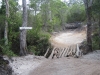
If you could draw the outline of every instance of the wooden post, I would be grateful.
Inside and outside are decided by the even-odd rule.
[[[22,27],[18,28],[20,29],[20,55],[23,56],[27,54],[27,50],[26,37],[26,29],[32,29],[32,27]]]

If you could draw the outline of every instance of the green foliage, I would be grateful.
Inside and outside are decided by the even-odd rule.
[[[100,0],[96,0],[93,2],[92,11],[95,12],[97,14],[99,14],[100,10],[100,6],[99,8],[100,4]],[[94,15],[95,15],[95,14],[94,13]]]
[[[9,47],[11,46],[0,46],[2,49],[3,54],[9,56],[9,57],[16,56],[12,50],[11,51]]]
[[[93,49],[94,50],[98,50],[99,48],[99,43],[100,39],[99,36],[93,36],[93,40],[92,38],[93,42],[92,41]]]
[[[20,49],[19,44],[20,46],[19,41],[19,27],[21,26],[22,22],[22,17],[21,16],[22,14],[18,12],[18,4],[17,0],[11,1],[13,0],[9,0],[9,4],[10,8],[9,6],[10,12],[10,17],[9,18],[5,18],[5,9],[6,11],[5,7],[5,3],[3,4],[1,9],[0,10],[0,41],[3,41],[1,42],[0,42],[1,48],[0,48],[4,54],[6,54],[10,56],[13,56],[15,54],[19,54],[19,49],[20,51],[19,47]],[[4,45],[4,41],[6,40],[1,40],[4,38],[4,34],[5,20],[7,20],[9,25],[8,26],[8,35],[9,45],[7,46]]]
[[[92,11],[92,15],[95,21],[96,19],[96,21],[100,20],[100,0],[96,0],[93,2]]]
[[[0,54],[3,54],[9,56],[9,57],[16,56],[13,51],[12,51],[10,47],[11,47],[10,44],[5,46],[4,43],[5,39],[1,39],[0,42]]]
[[[3,38],[3,37],[4,33],[3,35],[4,28],[5,16],[5,5],[4,0],[1,1],[3,1],[0,9],[0,39]]]
[[[11,51],[12,49],[13,53],[18,55],[19,53],[20,48],[19,35],[19,28],[22,24],[22,15],[19,11],[18,13],[18,4],[17,0],[12,1],[12,0],[9,1],[10,7],[10,16],[8,20],[9,26],[8,36],[10,45],[9,44]]]
[[[20,48],[19,35],[19,28],[22,24],[22,21],[21,14],[18,12],[17,11],[15,15],[13,11],[12,14],[13,12],[12,16],[10,16],[8,20],[9,26],[9,30],[8,34],[10,34],[8,36],[10,45],[10,49],[16,54],[18,55],[19,53]]]
[[[93,38],[93,49],[96,50],[100,49],[100,35],[99,37],[100,33],[100,30],[99,32],[100,28],[99,25],[100,27],[100,0],[95,0],[93,1],[92,10],[92,16],[96,24],[96,25],[94,23],[93,27],[94,25],[93,30],[93,35],[94,33]],[[96,26],[96,28],[94,27]]]
[[[66,19],[67,9],[68,9],[66,4],[59,0],[54,0],[50,1],[50,9],[52,16],[52,23],[55,30],[55,26],[57,29],[57,27],[62,25],[66,23]]]
[[[36,32],[38,33],[34,32],[34,30],[30,30],[32,31],[28,31],[27,37],[28,35],[27,39],[27,43],[29,51],[32,52],[37,55],[43,55],[46,51],[49,45],[49,40],[50,34],[49,33],[41,32]]]
[[[20,47],[19,36],[19,32],[11,32],[9,38],[9,43],[11,44],[10,47],[13,52],[18,55],[19,53]]]
[[[82,4],[83,5],[77,4],[73,4],[75,5],[72,5],[68,7],[67,18],[67,22],[81,22],[85,20],[86,18],[84,5]]]
[[[9,0],[10,10],[11,12],[10,13],[12,14],[17,11],[18,11],[18,6],[17,8],[18,4],[18,1],[16,0],[11,1],[13,0]]]
[[[100,48],[99,45],[100,44],[99,40],[100,42],[99,33],[98,34],[99,30],[98,24],[95,24],[92,29],[94,29],[91,31],[93,31],[92,35],[93,34],[92,38],[92,42],[93,50],[98,50]]]

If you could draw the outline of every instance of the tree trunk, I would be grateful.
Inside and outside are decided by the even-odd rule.
[[[44,17],[43,21],[44,25],[43,29],[46,31],[48,31],[48,27],[49,15],[50,15],[49,12],[49,0],[45,0],[45,4],[44,2],[45,6],[43,9],[44,9],[43,14],[43,19]]]
[[[1,32],[2,32],[0,27],[0,41],[1,39]]]
[[[92,32],[92,28],[91,19],[91,8],[90,6],[87,10],[87,21],[88,19],[87,26],[87,49],[90,53],[92,50],[92,34],[91,36]]]
[[[100,14],[99,16],[99,40],[100,38]],[[100,48],[100,40],[99,42],[99,50]]]
[[[5,20],[5,28],[4,33],[5,45],[8,45],[8,22],[9,21]],[[9,0],[5,0],[6,6],[6,19],[10,18],[9,17]]]
[[[25,31],[24,29],[20,31],[20,55],[23,56],[27,54],[27,50],[26,37],[26,29]],[[26,0],[22,0],[23,10],[23,22],[22,27],[27,27],[27,9]]]
[[[92,16],[91,9],[91,5],[89,5],[89,0],[86,0],[85,3],[86,8],[87,20],[87,52],[91,52],[92,50],[92,36],[91,33],[92,35],[92,30],[91,17]]]

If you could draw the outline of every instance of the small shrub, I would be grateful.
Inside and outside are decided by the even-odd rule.
[[[46,51],[49,45],[49,40],[50,34],[45,32],[41,32],[43,31],[35,33],[33,30],[31,31],[29,31],[28,34],[27,41],[28,49],[29,51],[34,53],[36,55],[44,55],[44,54]]]
[[[9,47],[11,46],[2,46],[0,45],[1,50],[2,48],[2,53],[5,55],[10,56],[8,57],[17,56],[13,53],[12,49],[11,51]]]
[[[99,40],[100,40],[99,36],[93,36],[92,47],[93,45],[93,50],[98,50],[99,48]]]

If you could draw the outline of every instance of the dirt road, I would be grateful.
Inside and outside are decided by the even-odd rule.
[[[58,33],[50,38],[50,41],[52,45],[61,47],[65,47],[71,45],[79,44],[80,43],[84,40],[86,39],[86,31],[71,31],[67,32],[62,32]]]
[[[87,55],[85,55],[79,58],[67,57],[59,58],[49,59],[45,62],[40,65],[42,66],[37,67],[35,70],[31,71],[32,72],[28,75],[100,75],[100,51],[95,52],[94,50],[94,52]],[[72,32],[68,33],[62,33],[56,36],[52,36],[51,41],[54,46],[65,46],[71,44],[69,45],[76,44],[81,42],[85,39],[86,35],[85,32]]]
[[[92,58],[88,59],[86,57],[88,56],[85,56],[85,58],[77,58],[79,59],[70,57],[66,58],[68,57],[64,58],[66,57],[62,58],[49,60],[42,64],[32,72],[31,71],[30,75],[100,75],[100,60],[90,59]]]

